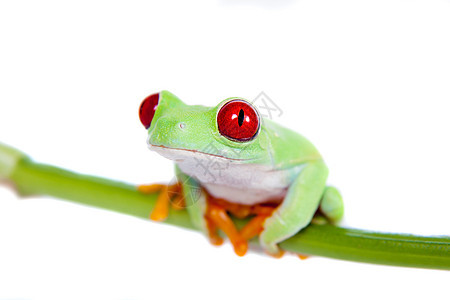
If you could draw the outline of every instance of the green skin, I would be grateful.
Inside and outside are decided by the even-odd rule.
[[[177,178],[182,184],[188,212],[193,225],[206,232],[204,216],[206,205],[206,195],[199,189],[202,187],[215,196],[226,195],[225,200],[232,202],[245,203],[247,198],[252,204],[265,202],[272,193],[282,195],[282,202],[270,217],[266,219],[263,230],[259,237],[261,246],[266,252],[276,255],[279,251],[277,244],[294,235],[309,224],[318,209],[332,223],[339,221],[343,214],[343,204],[341,195],[335,188],[326,186],[328,170],[320,154],[312,144],[302,136],[267,119],[260,118],[260,129],[255,138],[246,142],[233,141],[219,133],[216,116],[221,107],[231,99],[245,99],[239,98],[228,98],[214,107],[187,105],[168,91],[161,91],[159,95],[159,103],[148,131],[148,147],[164,156],[175,161]],[[210,178],[204,173],[214,169],[217,173]]]

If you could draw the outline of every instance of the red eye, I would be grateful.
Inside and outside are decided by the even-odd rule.
[[[221,107],[217,115],[217,119],[218,129],[220,133],[229,139],[242,142],[251,140],[257,135],[259,128],[259,117],[257,111],[247,102],[243,100],[232,100]]]
[[[155,94],[153,94],[144,99],[140,106],[139,113],[140,121],[147,130],[150,126],[156,110],[159,102],[159,93]]]

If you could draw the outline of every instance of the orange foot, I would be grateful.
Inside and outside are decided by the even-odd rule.
[[[156,221],[162,221],[166,219],[169,213],[169,205],[176,209],[184,209],[184,199],[181,192],[181,185],[178,183],[171,185],[157,184],[145,185],[141,185],[137,187],[138,191],[148,194],[152,193],[159,192],[155,206],[153,210],[150,215],[150,219]]]
[[[279,201],[254,205],[247,205],[232,203],[222,199],[215,198],[207,193],[207,209],[205,214],[205,218],[211,243],[215,245],[221,245],[223,240],[218,233],[219,228],[227,236],[233,246],[235,253],[239,256],[244,256],[248,249],[248,241],[257,236],[262,232],[265,219],[270,216],[278,205]],[[154,208],[150,215],[150,219],[157,221],[162,221],[168,217],[170,205],[174,209],[184,209],[186,205],[182,192],[182,188],[181,184],[177,183],[172,185],[156,184],[138,186],[138,191],[148,194],[159,192],[158,198]],[[230,215],[240,218],[254,217],[240,230],[237,229]],[[284,251],[280,251],[280,253],[272,256],[279,257],[283,256]]]
[[[263,229],[263,225],[266,218],[270,216],[277,205],[268,204],[252,205],[254,206],[231,203],[222,199],[215,198],[208,194],[207,201],[207,209],[205,217],[207,222],[210,240],[215,245],[220,245],[223,241],[217,232],[218,229],[222,230],[229,239],[233,246],[235,253],[239,256],[245,255],[248,249],[248,241],[253,238],[259,235]],[[240,230],[237,229],[230,216],[229,213],[239,218],[245,218],[252,215],[255,216]]]

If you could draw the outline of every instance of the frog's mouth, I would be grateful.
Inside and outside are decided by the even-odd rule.
[[[162,145],[155,145],[148,143],[149,149],[156,152],[161,155],[171,160],[176,161],[183,161],[187,159],[205,160],[216,160],[239,163],[252,161],[252,159],[248,159],[232,158],[220,155],[203,152],[201,151],[188,149],[167,147]]]

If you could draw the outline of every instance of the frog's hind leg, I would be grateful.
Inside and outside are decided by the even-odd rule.
[[[342,197],[340,193],[337,189],[333,187],[327,186],[324,191],[321,201],[320,200],[319,212],[323,214],[331,223],[335,223],[339,222],[342,218],[344,213],[344,206]]]

